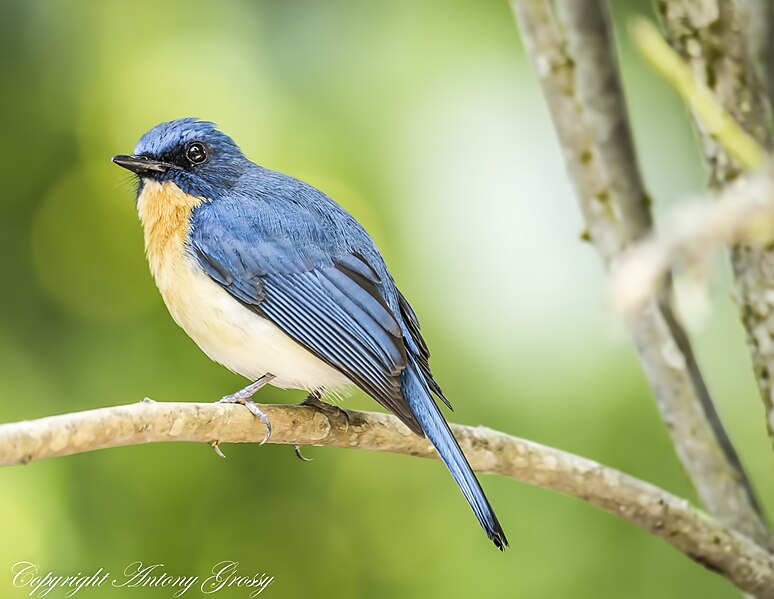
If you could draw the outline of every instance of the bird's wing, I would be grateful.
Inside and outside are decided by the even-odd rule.
[[[364,258],[356,253],[339,253],[334,257],[319,243],[312,242],[309,235],[300,234],[304,242],[287,233],[287,223],[271,231],[213,211],[207,217],[206,226],[196,226],[191,230],[190,247],[193,254],[208,275],[245,306],[271,321],[297,342],[344,375],[403,421],[413,431],[423,435],[421,428],[401,393],[399,376],[407,361],[402,331],[395,317],[379,291],[380,278]],[[307,231],[314,228],[314,221],[297,225]]]
[[[420,331],[420,324],[417,316],[410,304],[403,294],[398,289],[398,304],[403,320],[406,324],[410,338],[413,343],[409,348],[415,356],[420,369],[430,388],[436,396],[440,398],[449,409],[453,411],[453,407],[434,378],[431,371],[429,363],[430,354],[429,349]]]

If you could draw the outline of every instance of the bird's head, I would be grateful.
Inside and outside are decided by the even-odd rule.
[[[192,118],[183,118],[159,124],[143,135],[139,141],[132,155],[119,155],[112,157],[114,163],[136,174],[139,178],[140,188],[149,180],[161,183],[172,182],[186,193],[199,196],[212,197],[219,190],[231,188],[244,170],[247,160],[237,145],[230,137],[219,131],[213,123]]]

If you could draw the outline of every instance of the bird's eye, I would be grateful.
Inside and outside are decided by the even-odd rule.
[[[207,157],[207,152],[205,147],[202,143],[194,142],[189,145],[186,150],[186,157],[191,164],[197,165],[206,161]]]

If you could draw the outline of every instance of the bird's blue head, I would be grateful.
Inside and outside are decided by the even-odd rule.
[[[235,142],[230,137],[219,131],[213,123],[192,118],[182,118],[157,125],[142,136],[132,155],[113,156],[113,162],[135,173],[139,179],[139,193],[146,181],[151,180],[161,183],[172,182],[187,194],[204,197],[213,197],[220,190],[231,189],[249,162]]]

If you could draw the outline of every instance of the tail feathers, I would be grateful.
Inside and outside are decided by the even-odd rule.
[[[462,451],[434,400],[426,382],[417,371],[416,365],[412,364],[402,372],[403,394],[416,418],[452,475],[474,512],[478,520],[492,542],[502,551],[508,544],[505,534],[493,510]]]

